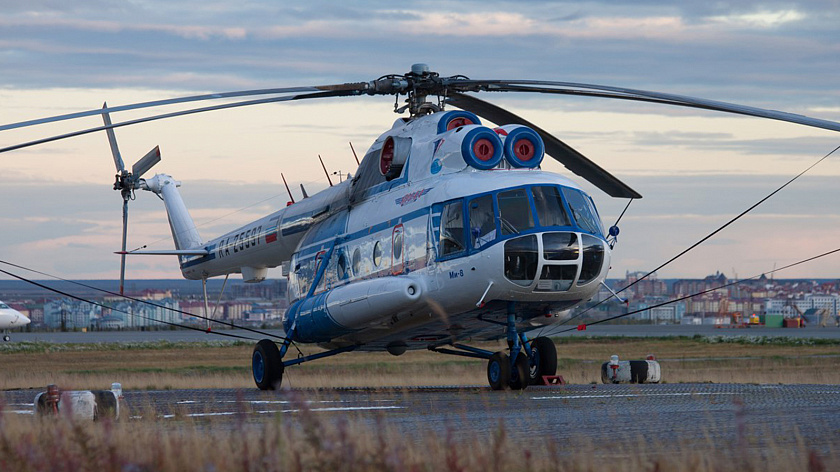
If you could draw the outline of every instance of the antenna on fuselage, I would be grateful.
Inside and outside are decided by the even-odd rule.
[[[303,196],[304,199],[309,197],[303,185],[304,184],[300,184],[300,186]]]
[[[328,172],[320,155],[318,155],[319,159],[321,163],[326,176],[331,188],[333,185],[333,184],[330,177]]]
[[[351,141],[349,144],[351,148],[351,150],[357,163],[357,166],[360,165],[360,162],[358,158],[354,148]]]
[[[284,185],[288,193],[290,198],[291,204],[294,204],[295,202],[293,195],[292,195],[283,173],[281,173],[281,177],[284,183]]]

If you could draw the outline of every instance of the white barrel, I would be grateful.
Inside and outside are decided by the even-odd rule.
[[[34,401],[35,415],[53,415],[59,413],[70,416],[76,419],[95,420],[107,417],[118,419],[119,415],[119,396],[112,390],[98,390],[94,391],[64,391],[60,392],[59,400],[55,406],[49,404],[47,391],[37,394]]]
[[[601,369],[601,375],[602,383],[606,384],[611,383],[659,383],[661,379],[661,371],[659,363],[654,360],[622,361],[617,361],[617,356],[612,356],[616,359],[603,363]]]

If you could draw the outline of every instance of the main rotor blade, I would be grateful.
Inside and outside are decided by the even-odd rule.
[[[364,90],[368,87],[366,83],[351,83],[349,84],[331,85],[260,89],[217,93],[189,96],[130,104],[108,108],[97,109],[18,122],[4,125],[0,125],[0,131],[84,117],[99,114],[131,110],[199,101],[262,95],[269,95],[289,93],[347,90]]]
[[[110,117],[110,115],[107,111],[107,103],[103,103],[102,112],[101,112],[104,124],[107,128],[106,131],[117,172],[122,173],[125,169],[124,163],[121,157],[113,129],[109,127],[112,123]]]
[[[657,92],[600,85],[565,82],[522,80],[482,80],[454,79],[443,82],[452,89],[459,91],[489,91],[528,92],[585,96],[594,96],[606,98],[640,101],[716,111],[771,119],[840,132],[840,123],[796,114],[700,98]]]
[[[499,125],[514,124],[520,124],[530,127],[541,136],[545,144],[546,153],[562,164],[571,171],[585,179],[612,197],[639,199],[643,197],[636,191],[565,143],[544,130],[512,113],[497,106],[469,95],[453,92],[446,101],[464,110],[468,110]]]
[[[99,127],[90,128],[68,133],[49,137],[1,148],[0,153],[2,153],[46,143],[115,128],[181,116],[211,111],[254,105],[314,98],[321,98],[360,95],[357,90],[335,90],[279,97],[274,97],[230,103],[185,110],[163,114],[150,116]],[[96,113],[103,113],[99,109]]]

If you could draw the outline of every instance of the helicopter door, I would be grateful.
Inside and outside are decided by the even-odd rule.
[[[404,272],[405,266],[405,247],[404,226],[401,224],[395,226],[392,235],[392,258],[391,271],[393,275],[398,275]]]
[[[325,250],[320,250],[316,255],[314,261],[314,270],[312,274],[312,281],[309,283],[314,283],[321,265],[324,261],[324,257],[327,251]],[[322,292],[326,289],[326,284],[325,282],[328,276],[329,275],[325,272],[322,276],[313,294],[317,294]]]

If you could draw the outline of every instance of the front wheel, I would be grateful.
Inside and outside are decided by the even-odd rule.
[[[487,371],[488,381],[492,390],[504,390],[509,384],[511,375],[510,362],[508,355],[500,351],[494,353],[489,359]]]
[[[3,337],[3,341],[7,342],[11,339],[9,335],[4,335]]]
[[[542,376],[552,376],[556,375],[557,367],[557,354],[556,347],[551,339],[547,337],[538,337],[531,342],[532,354],[532,358],[529,367],[530,381],[531,385],[537,385],[542,383]]]
[[[258,342],[254,349],[252,357],[252,371],[255,382],[260,390],[274,390],[280,386],[284,370],[279,350],[274,342],[268,339],[263,339]]]
[[[510,386],[512,390],[523,390],[530,384],[529,371],[529,365],[528,356],[523,352],[519,352],[517,355],[513,370],[511,371]]]

